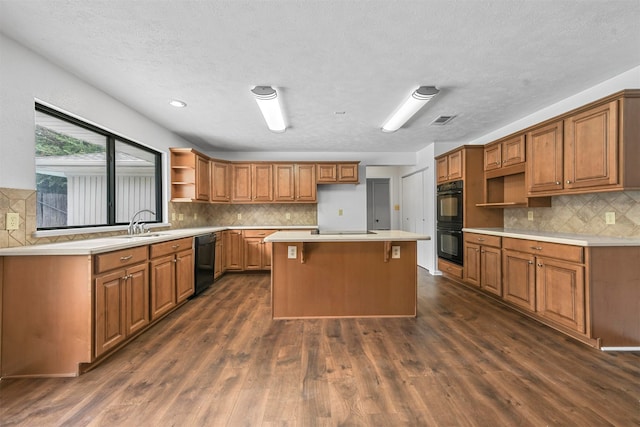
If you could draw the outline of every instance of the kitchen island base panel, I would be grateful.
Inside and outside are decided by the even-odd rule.
[[[415,317],[417,297],[417,246],[415,241],[393,242],[374,241],[367,242],[274,242],[272,262],[272,314],[274,319],[340,317]],[[400,258],[392,258],[389,252],[392,246],[400,247]],[[296,258],[288,258],[290,246],[296,246]]]

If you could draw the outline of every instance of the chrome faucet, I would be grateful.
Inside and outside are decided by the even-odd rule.
[[[135,220],[138,215],[145,212],[151,213],[153,215],[157,215],[152,211],[148,209],[143,209],[133,214],[135,215],[132,216],[132,217],[128,227],[128,235],[140,234],[140,233],[144,231],[144,223],[140,224],[140,222],[136,220]]]

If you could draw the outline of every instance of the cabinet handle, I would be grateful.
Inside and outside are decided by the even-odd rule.
[[[544,248],[537,246],[531,246],[530,248],[534,250],[541,250]]]
[[[180,245],[178,244],[170,246],[173,248],[171,249],[175,249],[179,248]]]
[[[478,238],[477,240],[481,242],[485,241],[485,239],[483,238]]]
[[[121,262],[122,261],[126,261],[132,258],[134,256],[132,255],[127,255],[129,256],[124,256],[120,257]]]

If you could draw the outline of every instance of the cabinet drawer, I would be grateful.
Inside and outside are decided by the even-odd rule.
[[[150,258],[154,258],[173,253],[187,249],[193,248],[193,238],[188,238],[178,239],[151,245]]]
[[[463,275],[463,267],[446,261],[438,258],[438,269],[444,273],[453,277],[457,278],[462,279]]]
[[[478,244],[485,246],[490,246],[500,248],[501,246],[501,242],[502,238],[499,236],[495,236],[475,233],[465,232],[464,237],[465,242],[473,243]]]
[[[95,263],[95,273],[102,273],[113,269],[131,265],[146,261],[148,252],[148,246],[140,246],[102,254],[95,255],[94,259]]]
[[[550,257],[578,263],[583,263],[584,261],[583,253],[584,253],[583,247],[563,244],[535,241],[522,239],[504,238],[502,243],[504,248],[536,255]]]
[[[251,238],[262,238],[274,233],[277,230],[244,230],[243,233],[244,233],[244,237]]]

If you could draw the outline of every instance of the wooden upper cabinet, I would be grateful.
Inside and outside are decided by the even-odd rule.
[[[232,202],[252,202],[252,168],[250,163],[231,164],[231,180],[232,184],[231,199]]]
[[[171,197],[172,201],[208,201],[210,190],[209,163],[208,158],[194,150],[178,148],[171,148]]]
[[[209,171],[210,173],[209,163],[208,159],[198,155],[196,155],[196,199],[202,201],[209,201],[210,195],[210,178]]]
[[[532,130],[527,133],[527,156],[528,178],[528,193],[556,191],[562,189],[563,173],[563,121],[558,121],[548,125]]]
[[[295,164],[274,164],[274,201],[289,202],[294,202],[296,198],[295,189]]]
[[[436,158],[437,183],[441,183],[449,181],[463,179],[463,149],[459,149],[455,151],[443,156]]]
[[[337,162],[333,163],[317,163],[317,184],[352,183],[357,184],[359,181],[359,177],[358,172],[359,162]]]
[[[231,198],[229,189],[230,187],[229,183],[230,171],[230,163],[211,160],[210,163],[210,174],[211,178],[210,191],[210,201],[215,202],[229,202]]]
[[[315,164],[299,164],[295,166],[295,200],[301,202],[316,202],[317,198],[316,168]]]
[[[572,116],[565,120],[564,127],[564,189],[614,185],[618,183],[618,127],[617,123],[618,115],[618,101],[616,100]]]
[[[255,202],[269,202],[273,201],[273,165],[269,163],[251,164],[252,182],[251,181],[252,194],[252,200]]]
[[[523,134],[513,137],[492,143],[486,145],[484,151],[484,171],[492,170],[525,162],[525,135]]]

